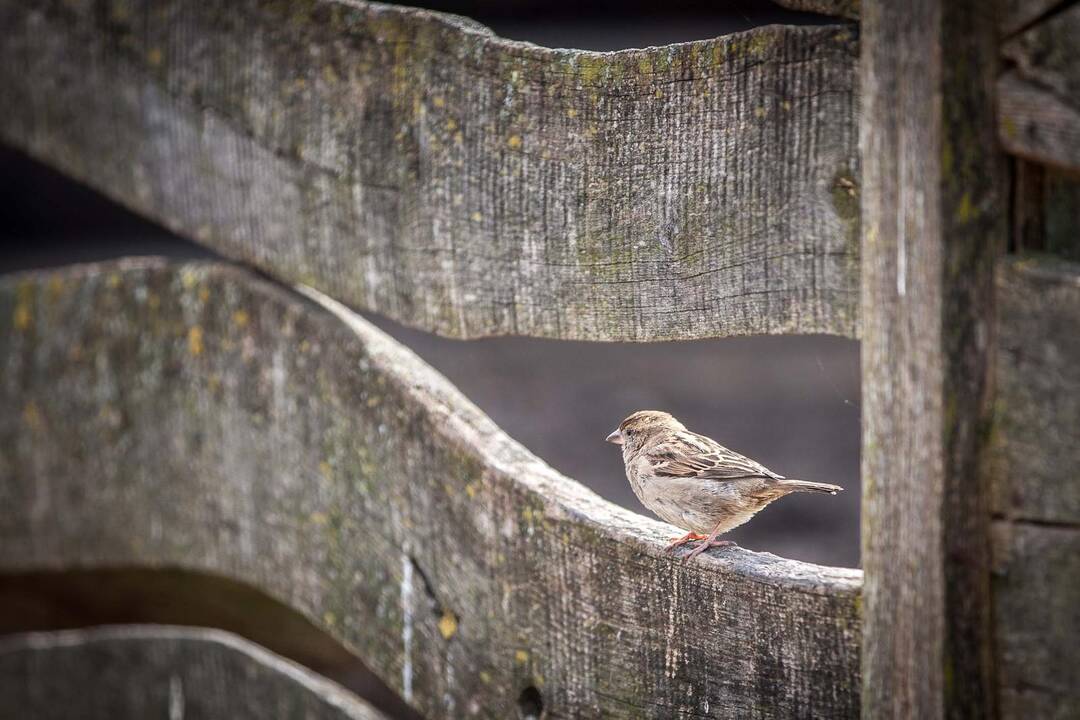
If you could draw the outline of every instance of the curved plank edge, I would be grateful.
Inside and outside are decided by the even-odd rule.
[[[666,340],[769,333],[856,334],[858,283],[858,160],[854,94],[858,30],[848,25],[770,26],[705,41],[609,53],[549,49],[503,39],[456,17],[356,1],[175,0],[123,4],[2,0],[0,18],[8,32],[0,49],[0,137],[176,232],[291,283],[307,284],[355,308],[374,311],[414,327],[462,338],[511,334],[587,340]]]
[[[552,716],[698,713],[705,716],[850,717],[858,713],[859,571],[814,566],[732,548],[687,565],[662,551],[675,529],[616,507],[552,470],[507,436],[423,361],[347,309],[309,290],[307,299],[237,267],[141,260],[0,278],[0,401],[17,411],[0,415],[0,538],[0,572],[103,567],[178,567],[220,574],[251,584],[296,609],[352,651],[416,708],[429,717],[455,717],[470,710],[507,718],[525,688],[535,688]]]
[[[78,717],[86,720],[147,717],[174,718],[268,718],[301,717],[311,720],[379,720],[385,716],[338,685],[232,634],[216,630],[155,626],[116,626],[81,630],[34,633],[0,637],[0,706],[19,709],[20,717],[37,719]]]

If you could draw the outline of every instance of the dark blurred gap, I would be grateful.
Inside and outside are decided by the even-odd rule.
[[[216,258],[217,254],[201,246],[172,234],[157,225],[138,216],[94,191],[33,160],[22,153],[0,143],[0,248],[0,273],[76,263],[102,261],[132,255],[154,255],[179,258]]]
[[[105,569],[38,573],[0,574],[0,634],[82,628],[99,625],[142,624],[148,623],[217,628],[230,631],[337,682],[391,716],[402,720],[419,720],[421,716],[407,706],[401,698],[343,646],[292,609],[251,586],[221,577],[177,569]]]
[[[541,0],[473,0],[430,0],[392,4],[424,8],[466,16],[487,26],[500,37],[529,42],[546,47],[606,51],[656,46],[707,39],[771,24],[809,25],[837,23],[844,20],[816,14],[787,10],[765,0],[677,0],[670,2],[619,1],[583,2],[545,2]]]

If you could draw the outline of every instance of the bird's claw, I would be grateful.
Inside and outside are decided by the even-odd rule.
[[[701,543],[684,557],[684,561],[688,561],[712,547],[727,547],[737,545],[733,541],[727,540],[717,540],[715,539],[710,541],[706,539],[706,541]]]
[[[700,540],[704,540],[707,536],[692,532],[689,532],[680,538],[675,539],[665,548],[669,551],[673,551],[677,548],[689,542]]]

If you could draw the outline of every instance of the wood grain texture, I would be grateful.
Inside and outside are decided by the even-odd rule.
[[[1000,691],[1000,716],[1005,719],[1029,720],[1042,719],[1064,720],[1080,716],[1080,650],[1076,641],[1080,634],[1080,526],[1046,526],[1017,521],[997,520],[993,526],[994,550],[994,590],[996,642]]]
[[[553,50],[501,39],[474,23],[436,13],[360,2],[240,0],[141,2],[2,0],[0,14],[7,35],[0,49],[0,137],[176,232],[291,282],[304,282],[356,308],[375,311],[412,326],[456,337],[514,334],[593,340],[663,340],[765,333],[856,334],[858,269],[855,104],[856,29],[846,26],[772,26],[701,42],[611,53]]]
[[[212,630],[158,626],[114,626],[86,630],[16,635],[0,638],[0,718],[42,720],[78,717],[85,720],[122,720],[126,718],[210,719],[303,718],[307,720],[377,720],[386,717],[343,688],[283,658],[228,633]]]
[[[996,152],[993,95],[997,49],[995,17],[979,1],[892,3],[884,0],[862,3],[860,137],[863,160],[862,230],[863,524],[864,607],[863,662],[863,716],[877,718],[994,717],[994,700],[988,511],[980,465],[990,412],[994,318],[993,268],[995,255],[1005,248],[1003,160]]]
[[[999,269],[998,282],[1000,317],[993,453],[993,512],[1004,518],[1080,526],[1080,380],[1080,265],[1043,257],[1017,259]],[[1038,592],[1033,597],[1046,597]]]
[[[1062,100],[1060,96],[1025,79],[1015,71],[1008,71],[998,82],[999,110],[998,138],[1008,153],[1050,165],[1080,170],[1080,110]]]
[[[718,551],[690,565],[665,555],[664,544],[677,530],[611,505],[547,467],[506,435],[417,357],[335,302],[312,293],[310,301],[235,267],[126,261],[119,264],[21,275],[0,279],[0,402],[16,411],[0,415],[0,571],[19,572],[68,568],[176,567],[222,575],[250,584],[292,607],[353,651],[408,701],[428,717],[511,717],[527,687],[538,689],[548,716],[853,717],[858,711],[859,571],[819,567],[736,549]]]
[[[1080,169],[1080,41],[1080,5],[1073,4],[1010,39],[1002,47],[1003,54],[1016,68],[1004,74],[999,82],[1000,110],[1000,138],[1009,152],[1052,165]]]

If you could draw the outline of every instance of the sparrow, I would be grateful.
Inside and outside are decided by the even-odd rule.
[[[768,504],[792,492],[816,492],[834,495],[844,489],[836,485],[789,479],[738,453],[726,448],[710,438],[690,431],[668,412],[646,410],[630,414],[605,440],[621,446],[627,476],[634,493],[643,504],[663,520],[688,531],[686,535],[673,541],[667,548],[670,552],[689,542],[703,540],[686,558],[692,558],[711,547],[733,545],[732,541],[716,540],[719,535],[745,523]]]

